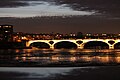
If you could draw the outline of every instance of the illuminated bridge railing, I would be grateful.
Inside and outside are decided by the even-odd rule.
[[[68,48],[83,49],[91,49],[95,48],[100,49],[119,49],[120,47],[120,39],[64,39],[62,40],[31,40],[27,42],[26,41],[26,46],[29,47],[31,46],[32,47],[47,48],[55,49],[55,48],[59,49],[60,48]]]

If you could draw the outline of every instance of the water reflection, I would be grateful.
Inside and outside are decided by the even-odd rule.
[[[19,7],[11,8],[0,8],[0,17],[27,17],[42,16],[65,16],[80,15],[91,15],[95,13],[94,11],[88,12],[90,11],[79,11],[71,9],[67,4],[56,5],[52,2],[44,1],[21,1],[30,5],[28,6]]]
[[[15,50],[0,50],[0,63],[1,63],[0,65],[5,66],[10,66],[7,64],[10,64],[12,66],[27,66],[25,65],[30,66],[40,66],[47,65],[45,66],[54,65],[52,66],[57,65],[71,65],[71,64],[76,66],[77,64],[77,66],[81,65],[85,63],[86,64],[94,64],[92,63],[97,64],[119,64],[120,62],[120,55],[119,50],[109,50],[105,51],[101,50],[97,51],[99,50],[83,50],[77,49],[73,50],[65,49],[54,49],[56,50],[50,49],[19,49]],[[24,65],[21,65],[22,64]]]

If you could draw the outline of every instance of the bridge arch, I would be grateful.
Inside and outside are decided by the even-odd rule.
[[[86,49],[109,49],[109,44],[103,41],[89,41],[85,43],[84,44],[83,48]]]
[[[116,42],[118,43],[114,44],[114,49],[120,49],[120,42]]]
[[[48,43],[44,42],[33,42],[28,46],[33,47],[34,47],[42,49],[49,49],[50,47],[50,45]]]
[[[61,41],[54,44],[54,46],[55,49],[63,49],[61,48],[66,49],[77,49],[78,47],[76,43],[69,41]]]

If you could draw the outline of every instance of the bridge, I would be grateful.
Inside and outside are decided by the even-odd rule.
[[[34,47],[38,47],[39,46],[41,48],[49,48],[53,49],[64,48],[70,48],[85,49],[91,49],[95,48],[100,49],[115,49],[120,48],[120,39],[64,39],[60,40],[30,40],[27,42],[26,43],[26,47],[31,47],[29,46]]]

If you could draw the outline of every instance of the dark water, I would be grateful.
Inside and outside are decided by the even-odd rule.
[[[74,80],[97,80],[119,80],[120,66],[119,68],[120,58],[120,50],[79,50],[69,49],[57,49],[53,50],[49,49],[21,49],[13,50],[10,49],[6,50],[0,50],[0,73],[0,79],[3,80],[9,80],[7,79],[16,80],[67,80],[65,79]]]
[[[90,49],[92,50],[86,49],[82,50],[78,49],[53,49],[55,50],[51,49],[21,49],[13,50],[10,49],[6,50],[0,50],[0,60],[1,66],[80,66],[103,65],[119,65],[120,61],[120,50],[98,50]]]

